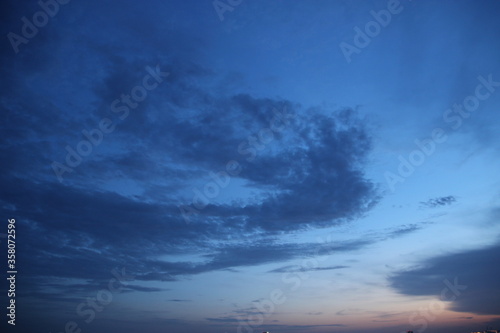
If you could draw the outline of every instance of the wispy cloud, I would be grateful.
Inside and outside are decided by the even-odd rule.
[[[435,208],[437,207],[450,205],[455,202],[456,202],[456,198],[457,197],[449,195],[451,196],[447,196],[435,198],[430,199],[424,202],[420,202],[420,204],[424,207],[431,208]]]
[[[422,226],[417,224],[409,224],[407,225],[403,225],[390,232],[387,236],[389,238],[394,238],[406,235],[417,231],[422,229]]]
[[[271,270],[270,273],[276,273],[293,272],[314,271],[334,270],[346,268],[350,267],[348,266],[340,266],[342,265],[336,266],[319,267],[309,268],[303,267],[296,265],[288,265],[290,266],[286,266]]]

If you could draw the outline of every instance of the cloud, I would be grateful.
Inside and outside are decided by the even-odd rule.
[[[440,297],[442,290],[450,285],[457,285],[464,286],[459,289],[455,299],[451,303],[451,310],[459,312],[466,312],[478,314],[495,315],[500,315],[500,301],[497,296],[500,292],[500,281],[498,277],[500,270],[498,263],[500,259],[500,243],[483,249],[473,250],[432,258],[422,263],[422,267],[407,271],[398,272],[389,278],[392,287],[401,294],[419,296],[426,295]],[[448,294],[446,299],[451,298]]]
[[[4,201],[15,202],[17,209],[25,212],[24,218],[18,222],[26,244],[38,244],[40,250],[33,255],[25,256],[20,252],[19,256],[28,263],[25,274],[42,286],[45,278],[56,276],[60,278],[86,279],[106,282],[111,276],[111,270],[115,267],[124,267],[139,281],[175,281],[180,276],[238,267],[251,266],[317,255],[326,255],[358,250],[371,244],[375,241],[368,239],[329,243],[281,244],[267,241],[246,242],[242,240],[236,246],[223,243],[225,236],[231,234],[231,229],[225,231],[217,224],[200,224],[195,228],[185,223],[177,213],[175,206],[146,203],[108,192],[84,191],[55,183],[34,184],[25,178],[6,179],[4,185],[8,190],[3,197]],[[152,258],[167,253],[198,253],[210,248],[202,263],[162,261]],[[218,246],[213,244],[214,239],[222,240]],[[105,223],[110,220],[117,220],[119,224]],[[319,269],[336,269],[341,267],[324,267]],[[155,291],[137,288],[136,291]],[[163,239],[170,239],[167,244]]]
[[[340,316],[347,315],[358,315],[363,312],[365,312],[361,309],[344,309],[337,312],[336,311],[336,315]]]
[[[365,310],[357,308],[353,309],[344,309],[336,312],[335,314],[338,316],[355,316],[360,317],[358,316],[368,315],[373,318],[377,318],[372,320],[373,321],[383,322],[388,321],[397,321],[390,318],[401,316],[405,312],[395,312],[379,311]]]
[[[156,197],[156,191],[150,192],[150,197],[138,196],[127,197],[80,183],[59,184],[54,178],[49,178],[39,169],[51,165],[43,150],[21,138],[27,145],[12,151],[13,160],[27,170],[21,170],[34,178],[27,178],[15,168],[7,169],[1,178],[5,188],[0,197],[5,206],[24,212],[27,242],[35,241],[44,249],[33,263],[31,271],[40,276],[51,274],[62,277],[94,278],[101,277],[115,265],[144,267],[151,264],[137,279],[149,280],[172,281],[177,274],[189,274],[238,266],[253,265],[297,257],[292,253],[310,253],[306,246],[290,245],[219,246],[206,264],[174,263],[162,263],[146,258],[138,260],[146,247],[149,256],[186,251],[195,252],[213,240],[223,241],[241,227],[250,235],[261,237],[268,233],[334,225],[340,221],[362,214],[375,199],[374,189],[362,176],[361,172],[349,169],[360,164],[369,142],[362,128],[356,128],[357,121],[350,112],[342,111],[337,120],[316,114],[312,127],[301,126],[300,134],[283,140],[298,140],[303,142],[300,154],[307,169],[293,161],[295,152],[277,143],[276,152],[264,154],[255,161],[259,167],[249,168],[246,177],[255,187],[264,189],[263,179],[268,179],[276,185],[275,193],[261,203],[242,206],[235,204],[212,204],[200,212],[200,218],[189,225],[181,218],[176,204],[175,193]],[[147,165],[155,164],[150,154],[131,151],[117,158],[116,153],[102,159],[103,165],[82,166],[82,171],[88,170],[98,183],[111,174],[103,167],[115,169],[119,166],[122,173],[134,176],[142,167],[141,160]],[[319,253],[357,249],[366,243],[341,243]],[[243,102],[238,100],[242,108],[249,103],[253,109],[265,102],[246,97]],[[157,177],[143,174],[133,178],[139,186]],[[177,183],[186,179],[180,170],[170,174]],[[54,257],[58,257],[63,264],[51,268]],[[283,167],[292,163],[287,176]],[[206,155],[199,153],[201,166]],[[29,157],[36,163],[23,161]],[[148,172],[155,173],[155,169],[149,168]],[[164,169],[158,176],[165,176]],[[259,158],[265,167],[260,166]]]
[[[325,327],[347,327],[346,325],[340,324],[330,324],[308,325],[295,325],[273,324],[266,324],[261,326],[263,331],[264,329],[279,330],[304,330]],[[236,318],[229,316],[225,316],[221,317],[214,318],[212,317],[204,318],[210,322],[223,323],[230,323],[228,324],[237,323],[242,323],[241,319]],[[277,322],[276,320],[272,322]]]
[[[128,290],[132,291],[149,292],[157,292],[167,290],[169,289],[158,288],[154,287],[147,287],[136,285],[127,284],[124,291],[125,292]]]
[[[324,313],[322,312],[309,312],[306,314],[311,315],[321,315]]]
[[[392,231],[386,236],[389,238],[394,238],[406,235],[417,231],[422,229],[422,227],[417,224],[409,224],[407,225],[403,225]]]
[[[333,327],[348,327],[347,325],[341,324],[329,324],[309,325],[279,325],[274,324],[270,325],[266,325],[266,328],[274,329],[287,330],[303,330],[319,328],[326,327],[326,328]]]
[[[299,102],[280,98],[256,97],[230,82],[231,89],[219,91],[221,75],[211,68],[201,49],[206,43],[194,30],[184,29],[168,35],[162,25],[161,11],[141,7],[131,1],[125,6],[89,3],[73,4],[60,8],[60,14],[48,24],[15,56],[7,46],[0,54],[5,65],[1,70],[2,112],[5,116],[0,124],[2,163],[0,167],[0,205],[3,216],[19,216],[18,229],[23,238],[18,247],[18,258],[26,267],[19,279],[19,296],[53,304],[67,302],[66,293],[86,296],[105,286],[116,267],[123,268],[135,277],[135,282],[125,287],[124,292],[161,292],[167,290],[140,285],[144,281],[174,282],[192,275],[358,250],[374,243],[374,239],[354,240],[328,244],[282,243],[276,238],[283,234],[344,224],[366,214],[379,200],[378,188],[363,172],[372,148],[372,138],[362,118],[352,107],[335,110],[303,106]],[[149,67],[157,67],[170,74],[135,107],[129,106],[129,115],[123,119],[110,106],[141,83]],[[239,163],[242,172],[230,179],[232,189],[219,187],[220,196],[211,197],[202,208],[193,207],[194,187],[207,197],[204,186],[214,182],[212,174],[221,172],[232,159]],[[86,133],[93,132],[106,117],[116,125],[113,133],[105,133],[76,166],[67,164],[80,142],[90,142]],[[9,14],[1,27],[7,30],[19,26],[21,17],[38,10],[37,5],[8,2]],[[200,261],[166,261],[158,258],[186,254],[201,257]],[[198,211],[187,224],[178,206],[182,202]],[[59,183],[52,167],[54,161],[70,167]],[[68,50],[74,49],[76,40],[82,51],[82,57],[67,56]],[[134,29],[122,23],[134,13]],[[334,270],[342,266],[315,268],[315,270]],[[88,25],[88,17],[94,17],[92,25]]]
[[[214,250],[213,254],[206,255],[206,261],[201,263],[179,262],[149,261],[148,266],[166,274],[170,274],[174,276],[198,274],[211,271],[222,270],[233,267],[244,267],[291,260],[293,259],[308,258],[318,255],[330,255],[357,250],[366,247],[374,241],[364,240],[362,241],[349,241],[329,244],[309,243],[298,243],[278,244],[266,242],[258,242],[250,244],[244,244],[236,246],[225,246]],[[308,268],[305,270],[327,270],[343,268],[347,266],[333,266],[329,267]],[[148,280],[148,277],[139,274],[136,278],[140,280]]]
[[[425,202],[420,202],[422,206],[424,206],[428,208],[434,208],[442,206],[450,205],[455,202],[456,202],[456,197],[452,196],[444,196],[446,197],[441,197],[430,199]]]
[[[129,293],[163,293],[169,289],[152,287],[144,281],[164,286],[208,272],[231,272],[265,264],[275,264],[275,272],[306,269],[287,266],[290,261],[364,250],[382,238],[370,237],[327,244],[284,242],[280,237],[321,228],[329,228],[348,223],[366,214],[379,200],[379,190],[364,172],[372,149],[372,134],[364,119],[352,108],[311,107],[300,100],[265,96],[266,87],[245,89],[259,83],[237,73],[231,76],[223,72],[243,64],[238,56],[232,57],[220,35],[221,30],[210,2],[200,6],[185,6],[167,1],[153,1],[147,7],[136,1],[126,0],[119,5],[101,1],[76,1],[60,6],[57,16],[53,18],[15,54],[5,37],[0,51],[1,67],[1,120],[0,209],[3,216],[16,216],[19,238],[17,258],[24,268],[18,279],[18,303],[38,307],[37,311],[18,311],[41,316],[46,307],[54,315],[69,313],[80,301],[78,297],[90,297],[107,286],[115,267],[123,268],[136,278],[122,290]],[[54,161],[67,164],[68,148],[75,150],[105,117],[111,119],[116,126],[114,132],[105,134],[79,164],[64,174],[64,182],[58,182],[51,165]],[[170,74],[135,107],[130,106],[125,120],[111,106],[142,83],[148,67],[158,66]],[[20,33],[24,17],[31,19],[40,6],[37,1],[2,1],[0,27],[4,37],[10,31]],[[242,172],[230,178],[229,185],[214,189],[219,195],[207,194],[206,188],[218,183],[212,174],[222,172],[231,159],[239,163]],[[418,225],[405,225],[389,232],[389,237],[399,237],[419,230]],[[242,7],[238,14],[251,15],[255,21],[276,17]],[[189,205],[197,211],[187,224],[179,209],[179,204]],[[265,38],[254,45],[275,44],[272,53],[295,43],[268,43]],[[349,266],[328,266],[307,269],[311,271],[338,270]],[[203,196],[203,207],[195,207],[193,200],[198,190]],[[422,87],[428,87],[429,82],[417,67],[416,72]],[[263,73],[257,68],[252,77],[275,76],[279,73]],[[164,319],[161,323],[183,326],[186,322]],[[402,57],[423,66],[418,56]],[[272,13],[281,11],[281,6],[271,5]],[[314,18],[313,6],[304,17]],[[439,197],[434,205],[445,205]],[[286,111],[289,117],[275,115]],[[277,77],[277,84],[287,79]],[[174,303],[188,300],[170,299]]]
[[[303,267],[296,265],[288,265],[290,266],[286,266],[269,271],[271,273],[277,273],[296,272],[313,271],[334,270],[346,268],[350,267],[348,266],[340,266],[316,267],[310,267],[312,268],[307,267]]]
[[[240,321],[236,318],[228,317],[212,318],[208,317],[210,318],[204,318],[207,320],[212,322],[227,323],[237,323]]]
[[[64,280],[60,280],[59,283],[45,283],[44,286],[48,288],[51,288],[65,294],[76,295],[84,295],[95,292],[98,290],[105,289],[103,290],[109,289],[109,281],[102,281],[100,284],[98,280],[94,280],[99,283],[88,283],[70,284],[66,284]],[[126,286],[121,285],[120,292],[130,292],[134,291],[145,292],[157,292],[167,290],[167,289],[152,287],[148,287],[127,283]]]

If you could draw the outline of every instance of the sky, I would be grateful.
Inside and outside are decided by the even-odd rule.
[[[500,327],[500,146],[497,138],[500,127],[500,2],[491,0],[311,1],[214,0],[163,1],[59,0],[23,1],[7,0],[1,3],[1,58],[0,225],[2,330],[7,332],[100,333],[218,332],[397,333],[405,331],[459,333]],[[15,274],[8,273],[8,243],[15,234]]]

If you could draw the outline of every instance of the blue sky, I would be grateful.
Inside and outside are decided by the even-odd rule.
[[[3,32],[1,98],[2,120],[0,204],[5,235],[8,219],[15,219],[17,240],[16,326],[1,321],[10,331],[81,332],[350,332],[468,332],[500,325],[498,267],[500,248],[499,133],[500,79],[498,36],[500,7],[497,1],[182,1],[43,1],[3,2],[1,26]],[[2,237],[0,245],[7,252],[6,240]],[[9,288],[4,279],[2,294]],[[2,296],[2,307],[10,301]]]

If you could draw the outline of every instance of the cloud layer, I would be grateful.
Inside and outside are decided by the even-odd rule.
[[[457,289],[458,293],[451,304],[451,309],[455,311],[489,315],[500,315],[500,300],[498,296],[500,292],[500,281],[498,277],[500,270],[498,263],[500,259],[500,245],[496,245],[484,249],[469,251],[432,258],[423,263],[421,268],[400,272],[390,278],[392,287],[399,292],[406,295],[426,295],[440,297],[443,288],[448,288],[449,284],[458,285]],[[452,299],[448,295],[445,299]]]
[[[149,293],[166,290],[139,284],[157,281],[175,281],[194,274],[282,262],[297,258],[353,251],[371,244],[374,240],[340,242],[323,248],[311,243],[282,243],[277,237],[282,234],[338,225],[364,215],[379,199],[375,185],[364,175],[363,169],[372,146],[370,135],[356,111],[350,108],[330,109],[302,106],[299,101],[253,96],[240,89],[225,76],[213,71],[198,46],[206,42],[187,29],[175,34],[164,34],[156,12],[140,7],[147,13],[135,17],[136,25],[149,32],[138,34],[128,28],[116,31],[136,5],[131,2],[132,8],[100,6],[99,14],[90,4],[73,4],[60,8],[60,14],[14,56],[7,45],[0,57],[11,66],[2,66],[2,96],[1,149],[2,153],[0,203],[4,216],[17,216],[20,236],[18,259],[26,266],[19,280],[19,297],[31,298],[34,308],[49,301],[54,306],[71,303],[106,285],[112,269],[123,266],[136,281],[123,291]],[[40,10],[35,5],[16,5],[2,27],[7,31],[18,25],[18,14]],[[198,260],[166,260],[161,257],[190,254]],[[231,160],[236,167],[230,177],[231,186],[225,187],[229,171],[226,167]],[[178,206],[195,211],[187,220]],[[194,199],[197,190],[204,196],[202,204]],[[84,22],[95,13],[92,28]],[[101,125],[104,120],[112,130],[106,133]],[[222,80],[231,88],[219,89]],[[74,55],[75,42],[82,51]],[[59,178],[54,171],[54,162],[59,170]],[[155,89],[143,90],[156,82]],[[342,266],[317,268],[336,269]]]

